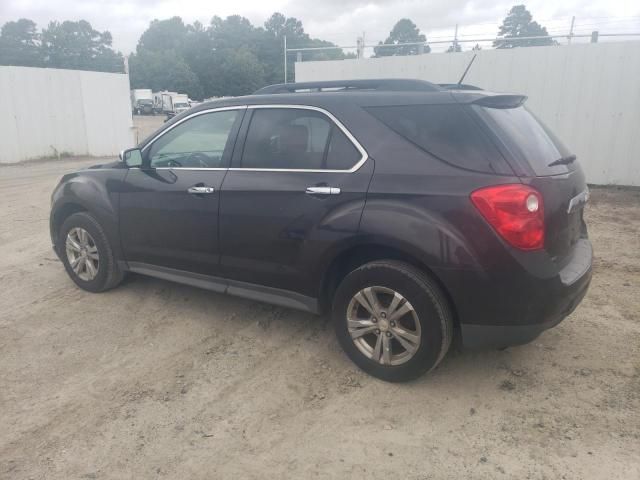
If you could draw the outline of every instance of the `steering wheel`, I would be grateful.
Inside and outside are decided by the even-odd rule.
[[[197,161],[201,168],[208,168],[210,167],[208,163],[206,162],[211,159],[205,154],[201,152],[195,152],[191,154],[190,154],[188,158],[189,161]]]

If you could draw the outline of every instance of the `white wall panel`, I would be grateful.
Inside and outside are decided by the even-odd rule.
[[[577,155],[587,175],[588,182],[595,184],[615,184],[640,186],[640,42],[610,42],[556,47],[519,48],[510,50],[488,50],[450,54],[439,54],[371,59],[296,63],[296,80],[303,81],[380,78],[417,78],[439,83],[456,83],[475,52],[478,56],[464,81],[492,91],[521,93],[529,96],[527,104]]]
[[[75,155],[115,155],[122,149],[133,145],[132,119],[130,107],[128,75],[70,70],[1,66],[0,71],[0,91],[3,97],[3,112],[0,116],[0,163],[8,163],[66,152]]]

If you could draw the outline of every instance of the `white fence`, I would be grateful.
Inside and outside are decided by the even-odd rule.
[[[1,66],[0,71],[0,92],[3,92],[2,113],[0,117],[0,163],[9,163],[41,157],[55,156],[62,154],[103,156],[117,154],[121,149],[133,146],[133,137],[128,75],[120,74],[67,70]]]
[[[429,54],[417,56],[389,57],[356,60],[301,62],[295,64],[296,81],[309,81],[378,78],[417,78],[439,83],[456,83],[474,54],[478,54],[465,79],[465,83],[470,83],[490,91],[520,93],[530,96],[527,104],[577,155],[587,175],[588,182],[594,184],[640,185],[640,42],[614,42],[553,47],[535,47],[506,50],[484,50],[476,52]]]

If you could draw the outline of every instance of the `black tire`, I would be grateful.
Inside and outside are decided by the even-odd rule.
[[[440,362],[447,352],[451,344],[453,333],[453,315],[447,299],[437,284],[424,272],[406,263],[393,260],[382,260],[368,263],[356,269],[347,275],[340,284],[334,295],[332,311],[335,330],[339,342],[351,360],[363,370],[371,375],[386,381],[399,382],[412,380],[433,369]],[[352,298],[363,289],[374,286],[388,288],[402,295],[413,307],[420,323],[421,334],[419,346],[411,358],[399,365],[383,365],[364,355],[353,342],[347,326],[347,311]]]
[[[68,274],[75,283],[82,289],[95,293],[106,291],[120,284],[124,277],[124,272],[119,268],[111,246],[103,229],[96,219],[90,214],[86,212],[80,212],[72,215],[65,219],[59,231],[59,235],[57,244],[58,252]],[[90,280],[84,280],[77,275],[69,263],[65,246],[67,236],[70,230],[77,227],[86,230],[92,238],[98,251],[99,259],[97,272],[94,278]]]

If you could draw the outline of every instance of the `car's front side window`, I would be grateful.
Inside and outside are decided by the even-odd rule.
[[[295,108],[258,108],[253,111],[239,168],[266,169],[321,170],[343,169],[348,171],[362,158],[360,153],[342,131],[324,114],[314,110]]]
[[[170,130],[155,141],[151,146],[148,154],[150,166],[154,168],[170,167],[175,168],[217,168],[222,167],[223,156],[228,139],[238,115],[239,110],[227,110],[198,115],[183,122]]]

